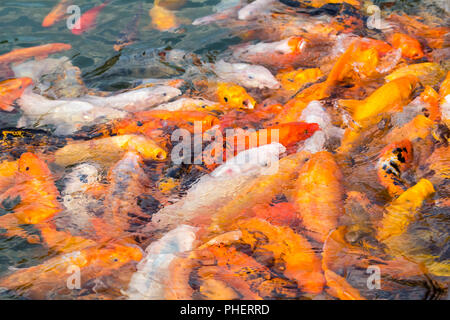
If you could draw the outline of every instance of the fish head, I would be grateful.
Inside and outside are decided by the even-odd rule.
[[[39,178],[47,177],[51,175],[51,172],[48,167],[46,163],[40,159],[35,154],[31,153],[23,153],[18,162],[19,173],[20,172],[32,177]]]
[[[243,70],[242,71],[241,76],[242,78],[241,83],[250,88],[258,88],[262,89],[266,88],[271,89],[276,89],[280,88],[280,84],[272,74],[269,70],[262,66],[251,66]]]
[[[251,97],[243,87],[237,85],[225,83],[220,83],[217,92],[219,100],[222,104],[236,109],[246,109],[253,110],[256,104],[255,100]]]
[[[33,83],[32,79],[28,77],[23,77],[21,78],[10,79],[0,83],[0,86],[5,89],[9,92],[18,92],[18,95],[21,95],[25,89]]]

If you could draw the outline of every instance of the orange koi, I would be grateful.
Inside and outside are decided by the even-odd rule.
[[[62,210],[58,200],[59,193],[54,184],[51,173],[46,164],[35,155],[31,153],[24,153],[18,161],[18,171],[15,177],[15,185],[9,189],[0,196],[0,203],[4,204],[15,199],[19,203],[14,203],[10,209],[11,212],[0,217],[0,225],[7,230],[5,235],[12,236],[20,236],[29,239],[30,242],[36,242],[35,237],[29,237],[24,230],[19,227],[20,224],[37,224],[45,221],[54,216]]]
[[[299,171],[296,183],[296,188],[293,195],[293,201],[299,217],[306,228],[310,231],[311,237],[318,241],[323,242],[326,238],[329,232],[337,226],[337,220],[343,213],[343,190],[341,185],[342,177],[340,169],[331,153],[323,151],[312,155],[309,160]]]
[[[178,19],[175,14],[171,11],[161,6],[156,4],[150,9],[149,14],[152,20],[152,26],[156,29],[160,31],[166,31],[175,29],[179,27],[179,23]]]
[[[281,84],[284,90],[297,93],[301,89],[308,83],[313,83],[320,79],[323,75],[322,71],[318,68],[313,68],[309,69],[300,69],[292,71],[282,72],[277,74],[276,78]]]
[[[0,194],[14,184],[16,173],[17,173],[19,169],[18,165],[18,161],[8,161],[4,160],[6,161],[0,162]]]
[[[58,43],[53,43],[49,44],[27,48],[16,49],[10,52],[0,56],[0,64],[7,64],[11,63],[22,62],[32,58],[41,59],[46,57],[51,54],[63,51],[69,50],[72,48],[70,44]]]
[[[61,0],[51,11],[44,19],[42,23],[43,28],[44,27],[49,27],[62,20],[67,14],[67,8],[72,4],[72,0]]]
[[[428,86],[426,86],[424,90],[421,94],[420,97],[428,107],[423,110],[425,116],[429,118],[430,120],[435,121],[439,121],[441,117],[441,114],[439,106],[439,95],[432,87]]]
[[[106,1],[100,5],[93,8],[87,11],[83,14],[81,16],[77,22],[79,24],[79,28],[75,27],[71,30],[72,33],[76,35],[80,35],[84,33],[85,32],[90,30],[96,26],[96,22],[99,14],[112,0],[108,0]]]
[[[108,237],[115,238],[121,237],[128,232],[133,232],[135,227],[149,222],[151,217],[143,211],[139,205],[140,197],[145,194],[150,185],[150,182],[142,168],[143,165],[141,156],[133,152],[129,152],[109,171],[109,180],[111,184],[106,196],[105,202],[109,210],[105,211],[103,218],[106,223],[110,226],[108,233]]]
[[[308,241],[300,235],[295,233],[289,227],[276,227],[261,219],[254,218],[238,222],[239,229],[242,233],[242,242],[250,244],[252,248],[272,252],[275,259],[284,262],[285,267],[284,274],[287,278],[295,280],[300,288],[306,292],[316,294],[321,292],[325,281],[322,273],[320,261]],[[260,241],[260,237],[264,237],[265,241]]]
[[[135,263],[141,260],[143,256],[142,250],[134,246],[129,246],[118,244],[110,243],[108,244],[103,244],[51,258],[43,263],[43,264],[16,271],[0,280],[0,286],[8,289],[15,290],[20,294],[24,294],[35,299],[44,299],[57,290],[64,292],[68,292],[67,283],[67,279],[71,272],[71,268],[78,267],[81,271],[83,283],[90,279],[108,275],[117,270],[130,263]]]
[[[391,196],[398,196],[404,192],[407,188],[404,181],[401,179],[401,175],[409,166],[412,160],[412,143],[408,140],[404,140],[399,142],[395,142],[389,145],[382,150],[377,165],[378,178],[383,186],[386,187]]]
[[[9,112],[14,110],[12,105],[15,101],[21,97],[25,89],[33,83],[31,78],[24,77],[24,78],[11,79],[0,82],[0,95],[1,99],[0,104],[0,110]]]
[[[424,57],[424,53],[421,46],[420,42],[413,38],[405,34],[399,33],[394,33],[390,38],[390,42],[394,48],[402,50],[402,55],[407,58],[415,60]]]
[[[301,116],[302,112],[307,106],[311,102],[315,100],[320,100],[325,98],[329,96],[326,89],[328,84],[325,81],[320,83],[316,83],[309,87],[305,89],[299,93],[285,104],[283,109],[271,122],[275,124],[280,124],[298,121],[299,117]]]
[[[231,147],[236,153],[251,148],[257,147],[274,142],[278,142],[287,148],[291,147],[297,143],[305,140],[312,136],[316,131],[320,130],[319,126],[315,123],[294,122],[290,123],[285,123],[269,127],[258,131],[254,131],[249,133],[244,131],[242,135],[238,134],[234,136],[232,142],[227,139],[227,147]]]
[[[244,88],[238,85],[227,83],[219,83],[217,91],[217,95],[220,103],[221,103],[225,106],[232,108],[241,109],[247,109],[251,110],[255,108],[256,102],[247,92]]]
[[[161,161],[165,160],[167,156],[167,151],[166,151],[149,138],[138,135],[124,135],[120,136],[109,137],[86,141],[72,143],[56,151],[54,157],[57,165],[66,167],[75,164],[87,161],[96,161],[103,164],[109,164],[117,162],[127,151],[134,151],[146,159]]]
[[[377,232],[377,239],[382,242],[387,243],[391,240],[390,239],[405,233],[409,224],[413,221],[424,200],[430,197],[435,191],[433,184],[428,179],[421,179],[418,183],[404,192],[387,207]]]
[[[379,88],[364,100],[339,100],[338,103],[352,114],[353,120],[361,126],[368,122],[372,123],[378,119],[376,117],[386,112],[398,110],[408,103],[413,92],[420,80],[415,76],[409,75],[390,81]]]
[[[282,67],[288,65],[294,65],[305,50],[307,45],[307,40],[301,37],[294,36],[276,42],[268,43],[260,43],[252,45],[237,46],[233,54],[236,57],[243,61],[254,64],[258,64],[275,67]]]

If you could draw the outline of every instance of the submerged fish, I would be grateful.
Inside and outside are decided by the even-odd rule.
[[[77,142],[71,143],[56,151],[54,155],[56,164],[65,167],[83,162],[92,161],[107,165],[116,162],[121,159],[124,154],[129,151],[135,152],[142,156],[144,160],[156,160],[161,161],[165,160],[167,156],[167,152],[150,139],[146,137],[138,135],[123,135],[98,139],[87,141]]]
[[[57,5],[53,7],[53,8],[47,15],[44,19],[42,23],[43,28],[44,27],[49,27],[60,21],[64,19],[64,18],[67,14],[67,10],[70,5],[71,5],[73,1],[71,0],[60,0]]]
[[[27,87],[33,83],[32,79],[24,77],[24,78],[11,79],[0,82],[0,110],[10,112],[14,110],[13,106],[12,106],[15,101],[20,98]]]
[[[48,55],[62,51],[70,50],[72,48],[70,44],[58,43],[53,43],[49,44],[27,48],[16,49],[8,53],[4,54],[0,56],[0,65],[3,64],[22,62],[32,58],[41,59],[47,57]]]
[[[69,293],[70,290],[68,286],[70,273],[73,273],[73,268],[78,267],[82,275],[82,285],[86,284],[88,280],[102,276],[110,275],[114,271],[120,272],[120,268],[130,263],[135,263],[141,260],[143,256],[142,250],[138,247],[112,243],[101,244],[85,249],[57,256],[49,259],[42,264],[35,266],[18,270],[0,279],[0,287],[7,288],[35,299],[48,299],[56,291]]]
[[[154,242],[145,249],[146,254],[137,266],[137,270],[133,275],[131,279],[127,290],[125,294],[130,300],[153,300],[164,299],[166,285],[170,283],[170,272],[169,267],[171,263],[178,255],[192,250],[196,239],[196,234],[197,228],[186,225],[181,225],[167,233],[160,239]]]
[[[158,105],[169,101],[177,96],[181,95],[181,91],[179,89],[169,86],[156,86],[152,87],[149,87],[133,90],[118,94],[106,97],[92,96],[86,96],[79,99],[88,102],[98,107],[105,108],[113,108],[130,112],[137,112],[146,110]]]
[[[76,35],[80,35],[87,31],[93,29],[96,25],[99,13],[113,0],[106,0],[105,2],[100,5],[96,6],[82,14],[78,21],[76,21],[74,28],[71,29],[71,32]]]
[[[279,41],[270,43],[261,43],[246,45],[241,45],[237,46],[233,53],[233,56],[241,61],[268,66],[282,67],[286,68],[288,66],[295,64],[297,59],[304,51],[307,43],[306,40],[300,37],[290,37]]]
[[[379,88],[363,101],[355,100],[340,100],[339,103],[343,107],[348,109],[352,115],[353,120],[361,125],[369,121],[374,121],[376,117],[385,112],[391,112],[401,109],[409,100],[419,81],[416,76],[409,75],[390,81]]]
[[[238,84],[246,88],[257,88],[262,89],[264,88],[275,89],[279,88],[280,84],[275,78],[269,70],[261,66],[253,65],[242,63],[228,63],[222,60],[221,60],[214,64],[213,68],[219,78],[224,81]]]
[[[87,101],[75,100],[50,100],[40,95],[34,93],[27,89],[18,101],[18,105],[24,114],[18,123],[18,127],[40,127],[48,125],[54,126],[56,135],[69,135],[79,130],[84,126],[89,126],[110,120],[120,118],[124,118],[128,112],[109,107],[95,106]]]
[[[343,177],[340,169],[331,153],[324,151],[313,154],[310,158],[300,170],[297,179],[295,183],[296,187],[292,195],[293,202],[297,210],[297,213],[303,224],[312,238],[320,242],[324,242],[330,231],[337,227],[337,223],[340,216],[343,215],[343,190],[342,181]]]

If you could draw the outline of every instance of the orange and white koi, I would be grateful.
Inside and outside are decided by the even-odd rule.
[[[290,65],[295,64],[296,60],[304,51],[308,42],[300,37],[290,37],[279,41],[270,43],[260,43],[252,45],[244,45],[236,47],[233,53],[234,57],[248,63],[266,65],[264,66],[283,67]]]

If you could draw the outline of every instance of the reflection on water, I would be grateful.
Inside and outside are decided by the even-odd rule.
[[[448,118],[438,116],[422,99],[424,90],[438,90],[448,70],[448,8],[441,1],[372,1],[382,9],[383,30],[366,29],[367,16],[354,8],[333,6],[301,13],[294,0],[288,6],[272,0],[249,21],[237,19],[237,10],[227,15],[216,15],[212,24],[195,23],[196,19],[236,8],[240,1],[165,1],[163,12],[152,12],[154,1],[114,0],[101,10],[96,27],[79,36],[70,32],[63,20],[46,29],[40,24],[57,1],[33,0],[27,1],[3,1],[0,5],[0,54],[48,43],[71,43],[72,49],[33,61],[0,68],[1,80],[17,76],[35,76],[33,90],[26,90],[18,111],[0,113],[0,230],[7,235],[0,238],[0,298],[99,299],[351,299],[446,299],[449,273],[448,164]],[[215,130],[242,127],[246,129],[277,128],[281,145],[259,146],[257,153],[265,161],[241,167],[230,161],[218,168],[214,163],[175,163],[170,152],[175,145],[170,134],[180,128],[190,135],[201,120],[203,137],[214,136]],[[356,36],[386,41],[392,30],[412,34],[418,29],[407,17],[419,16],[427,31],[417,34],[425,51],[418,60],[375,42],[362,46],[341,61]],[[296,48],[308,50],[293,58],[282,53],[292,42],[254,52],[240,48],[242,43],[272,42],[302,36]],[[436,63],[416,74],[420,79],[397,76],[387,87],[383,79],[397,67],[426,62]],[[384,111],[369,113],[397,91],[404,109],[391,117],[376,118]],[[81,270],[83,282],[75,291],[67,287],[68,268],[74,265]],[[373,290],[368,284],[368,266],[380,266],[382,290]],[[273,152],[282,154],[277,173],[263,173]],[[267,65],[267,70],[237,67],[220,60]],[[175,14],[178,27],[164,31],[157,30],[156,23],[167,24]],[[85,12],[101,1],[73,1]],[[358,104],[338,99],[364,99],[376,91],[383,94]],[[408,15],[387,20],[388,14],[401,12]],[[295,73],[298,68],[318,68],[308,73]],[[331,84],[332,89],[321,90],[320,83]],[[241,86],[220,86],[224,80]],[[201,143],[193,139],[192,146],[202,147]],[[364,8],[373,3],[362,1]]]

